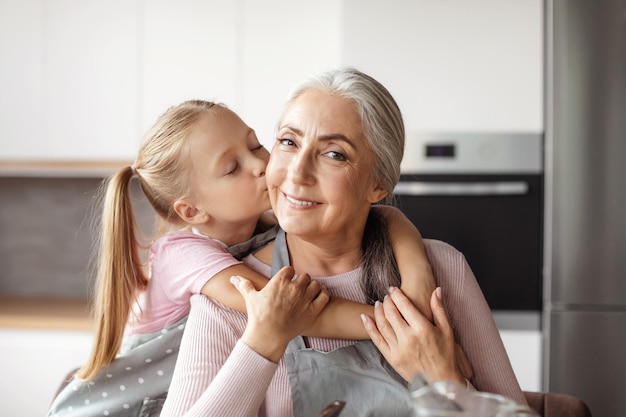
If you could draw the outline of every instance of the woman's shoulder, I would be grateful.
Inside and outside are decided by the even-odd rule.
[[[424,238],[423,241],[427,252],[432,253],[436,255],[442,254],[457,255],[463,256],[462,253],[449,243],[436,239]]]
[[[440,240],[423,238],[423,240],[427,257],[434,271],[439,270],[445,270],[448,272],[455,272],[460,273],[464,270],[467,263],[464,255],[452,245],[446,242]]]

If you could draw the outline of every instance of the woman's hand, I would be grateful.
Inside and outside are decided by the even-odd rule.
[[[248,314],[248,323],[241,340],[258,353],[273,362],[278,362],[284,353],[288,343],[292,339],[313,323],[329,300],[327,289],[311,279],[308,274],[301,274],[293,281],[294,271],[292,267],[284,267],[274,276],[262,290],[257,291],[249,280],[241,277],[232,277],[231,281],[243,296]]]
[[[455,343],[452,329],[441,301],[440,288],[436,289],[431,296],[430,302],[435,324],[426,319],[400,290],[392,287],[389,294],[382,303],[377,302],[374,313],[374,319],[367,316],[362,316],[365,327],[372,341],[378,348],[382,354],[404,379],[410,382],[416,373],[423,372],[433,380],[441,380],[456,381],[465,384],[465,380],[457,365]]]

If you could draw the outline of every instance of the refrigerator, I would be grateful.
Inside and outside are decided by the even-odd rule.
[[[589,405],[594,417],[626,416],[626,0],[546,0],[546,105],[544,271],[544,390],[569,394],[581,398]]]

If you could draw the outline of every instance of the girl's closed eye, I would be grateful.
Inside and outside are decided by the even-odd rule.
[[[235,162],[234,163],[228,166],[225,171],[226,171],[225,175],[230,175],[235,174],[239,166],[239,164]]]

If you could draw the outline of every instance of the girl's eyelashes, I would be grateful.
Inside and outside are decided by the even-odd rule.
[[[231,167],[233,168],[229,167],[225,175],[231,175],[235,173],[236,172],[239,165],[236,163]]]

